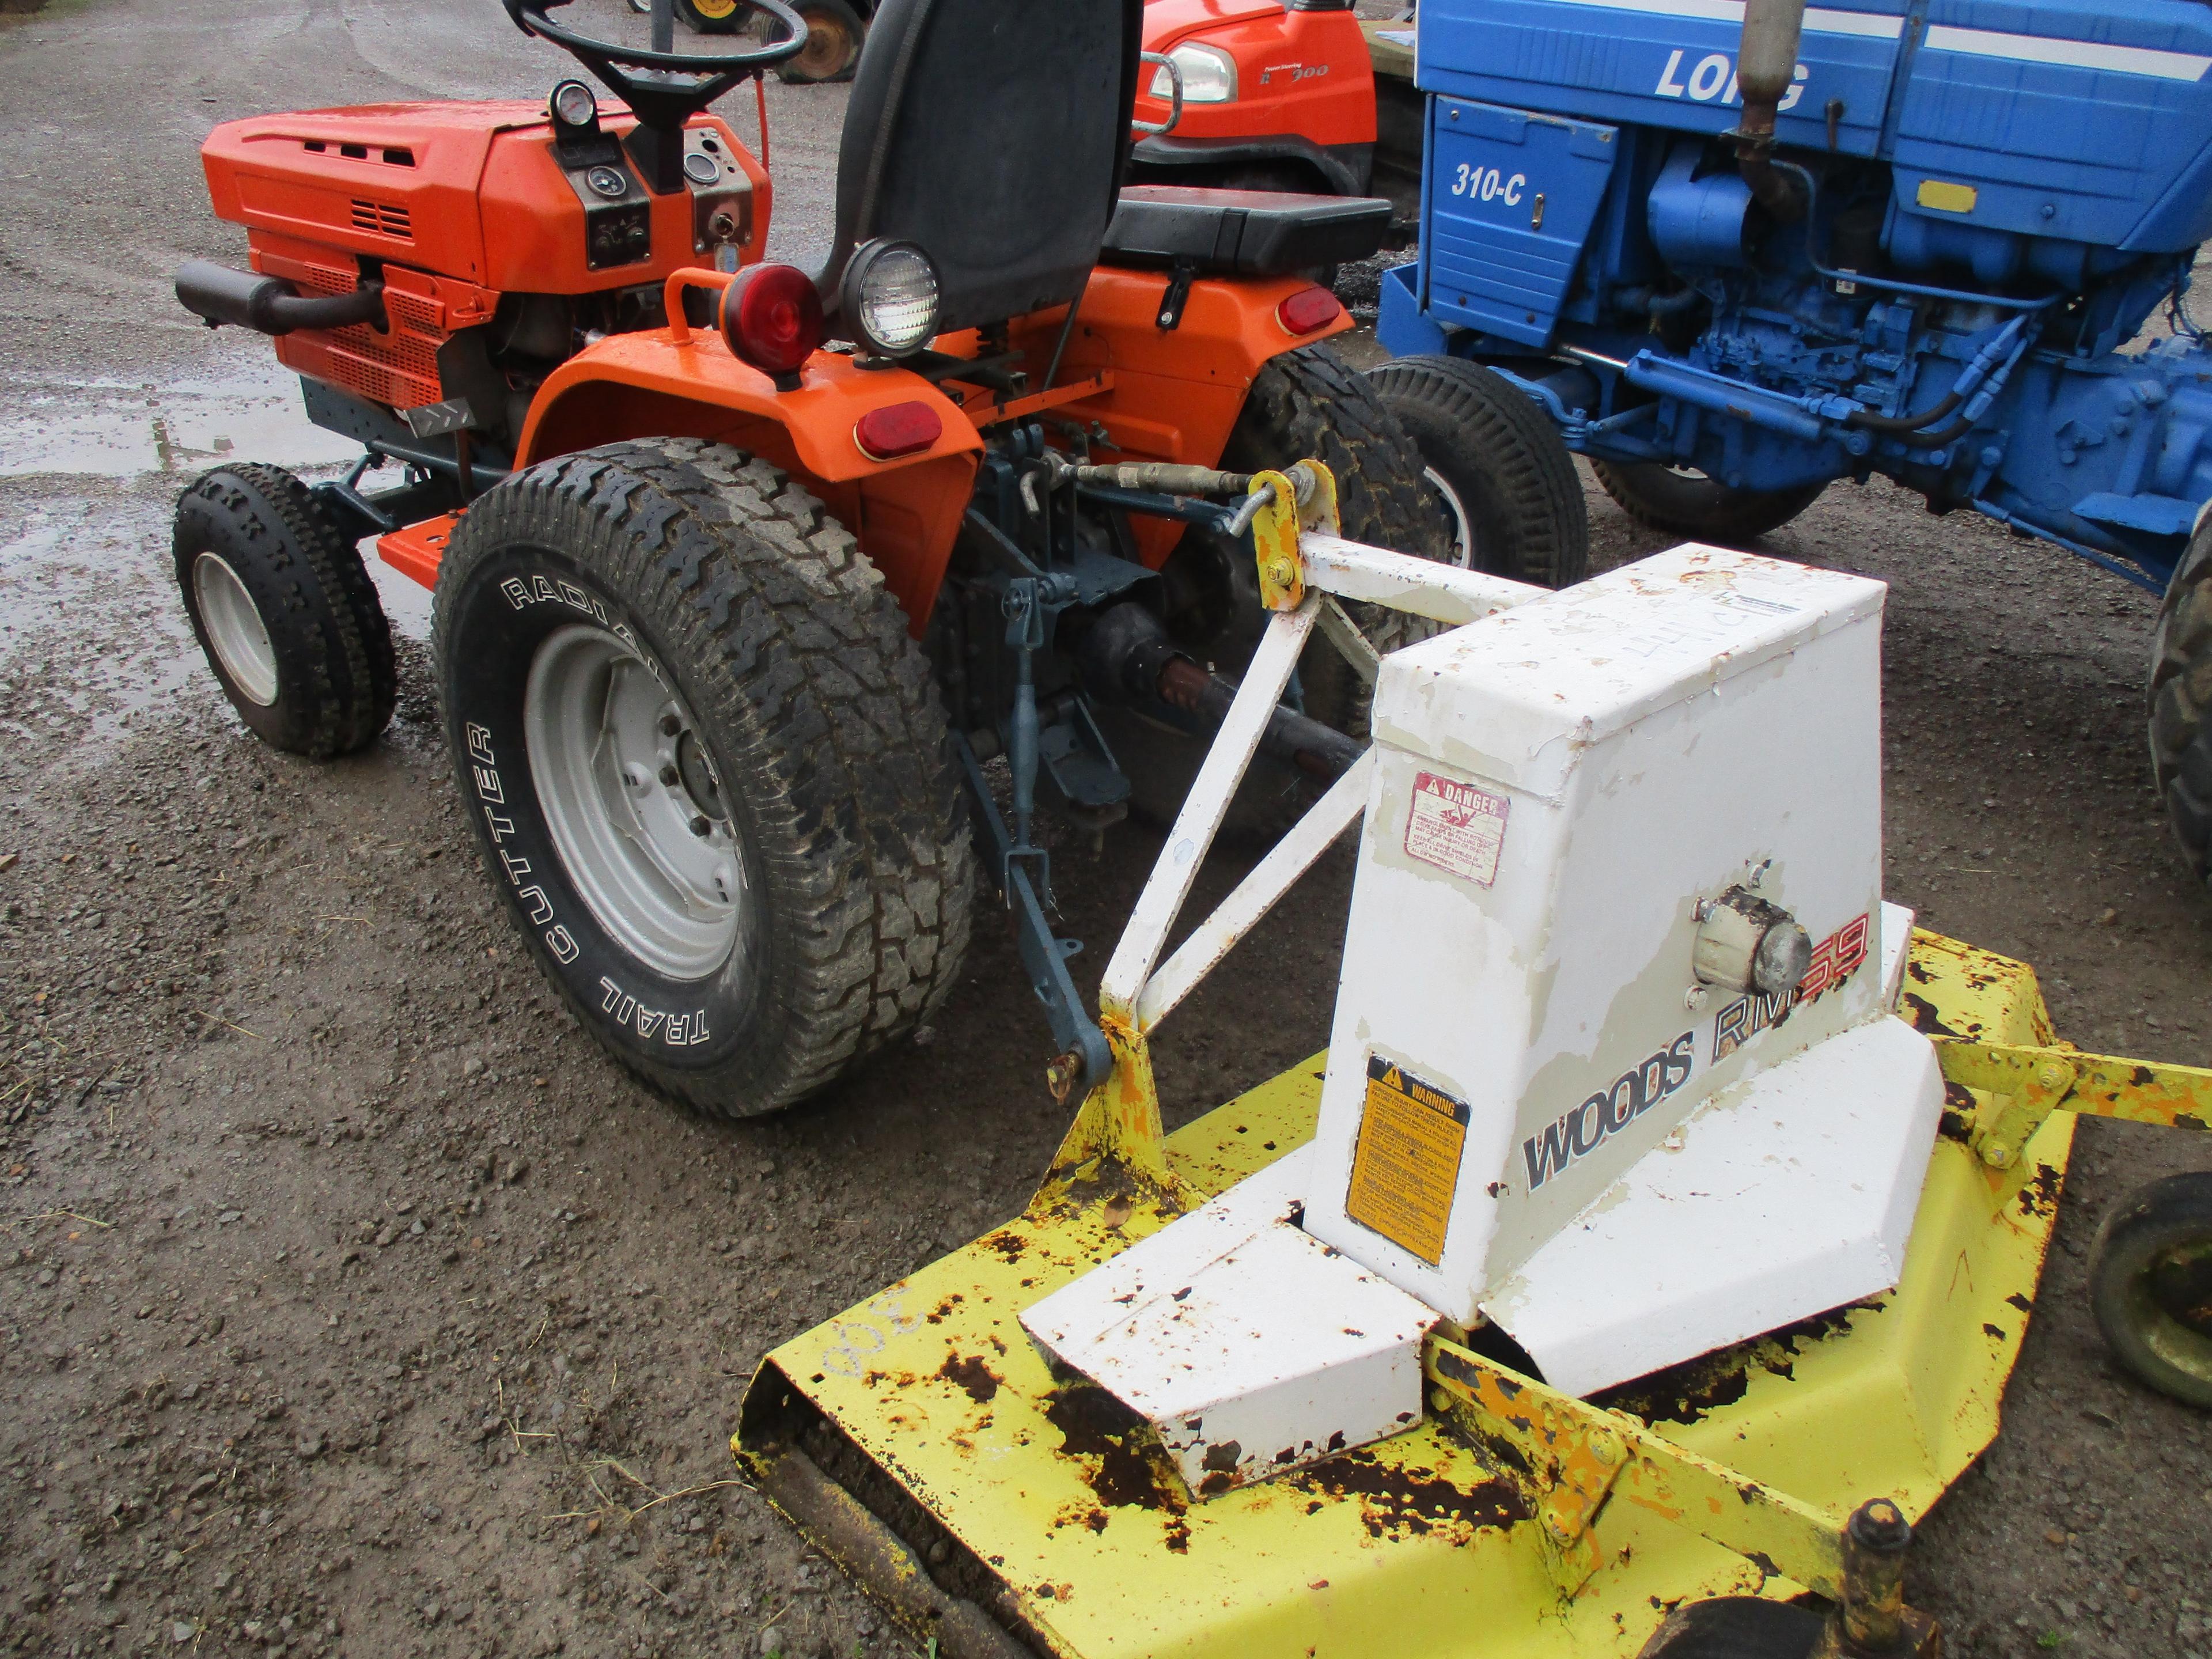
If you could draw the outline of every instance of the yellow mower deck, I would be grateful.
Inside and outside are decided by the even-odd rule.
[[[1863,1499],[1893,1496],[1917,1519],[1993,1437],[2051,1235],[2072,1133],[2071,1115],[2044,1116],[2002,1170],[1968,1144],[1996,1099],[1952,1084],[1901,1283],[1893,1293],[1613,1392],[1595,1414],[1431,1340],[1431,1413],[1415,1430],[1277,1480],[1195,1502],[1099,1390],[1056,1380],[1018,1322],[1019,1311],[1163,1223],[1161,1212],[1112,1181],[1051,1184],[1028,1212],[775,1352],[751,1383],[734,1446],[746,1470],[804,1532],[943,1651],[1013,1653],[997,1627],[1018,1626],[1047,1651],[1087,1659],[1146,1656],[1633,1656],[1674,1603],[1719,1595],[1796,1595],[1824,1560],[1822,1538]],[[2032,969],[1923,933],[1913,937],[1901,1012],[1932,1036],[2041,1050],[2053,1041]],[[1168,1164],[1191,1192],[1208,1197],[1298,1146],[1312,1133],[1324,1055],[1282,1074],[1168,1138]]]

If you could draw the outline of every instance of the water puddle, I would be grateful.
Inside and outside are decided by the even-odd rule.
[[[358,456],[359,445],[307,422],[296,377],[274,363],[216,380],[133,386],[119,382],[66,382],[42,386],[20,385],[10,392],[9,414],[0,420],[0,477],[85,476],[128,479],[156,473],[190,476],[226,459],[264,461],[295,468],[341,465]]]

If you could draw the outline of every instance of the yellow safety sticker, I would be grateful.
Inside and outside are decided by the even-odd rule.
[[[1468,1103],[1419,1079],[1379,1055],[1370,1054],[1365,1101],[1346,1205],[1349,1217],[1432,1266],[1441,1262],[1471,1112]]]
[[[1919,185],[1916,196],[1917,205],[1934,210],[1960,214],[1972,214],[1978,204],[1978,190],[1974,186],[1926,178]]]

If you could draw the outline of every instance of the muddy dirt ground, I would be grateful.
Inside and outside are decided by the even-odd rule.
[[[224,454],[327,466],[340,452],[307,428],[260,343],[202,331],[174,310],[163,278],[185,256],[238,257],[236,234],[209,219],[193,147],[213,120],[249,110],[440,93],[535,94],[559,71],[482,0],[101,0],[0,26],[0,1651],[421,1656],[885,1654],[912,1650],[735,1478],[724,1447],[746,1376],[763,1352],[1019,1207],[1062,1127],[1037,1080],[1044,1047],[1007,935],[988,925],[935,1030],[806,1112],[735,1126],[689,1121],[630,1085],[556,1010],[488,898],[439,749],[421,598],[386,583],[404,645],[400,717],[369,754],[326,767],[273,755],[246,738],[191,650],[167,568],[167,513],[185,479]],[[1768,549],[1887,579],[1889,891],[1931,926],[2037,963],[2061,1031],[2086,1047],[2206,1062],[2212,907],[2169,852],[2146,778],[2141,694],[2154,601],[2115,579],[1965,517],[1936,520],[1891,489],[1838,487]],[[2179,1134],[2089,1125],[2001,1441],[1926,1524],[1913,1587],[1967,1656],[2212,1655],[2212,1481],[2205,1419],[2115,1375],[2080,1298],[2087,1242],[2107,1206],[2154,1175],[2212,1165],[2212,1148]],[[1172,1109],[1188,1117],[1320,1046],[1349,873],[1340,859],[1176,1017],[1158,1058]],[[822,240],[840,92],[776,89],[779,247],[799,254]],[[1156,846],[1133,829],[1055,866],[1093,973]],[[1651,548],[1593,488],[1589,505],[1601,564]]]

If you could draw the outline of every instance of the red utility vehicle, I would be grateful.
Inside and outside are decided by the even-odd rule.
[[[1145,8],[1144,50],[1168,60],[1149,76],[1134,109],[1139,121],[1153,126],[1169,120],[1175,76],[1181,81],[1180,117],[1170,131],[1139,137],[1133,157],[1136,179],[1172,182],[1357,196],[1368,194],[1374,175],[1377,100],[1368,48],[1351,0],[1149,0]]]

